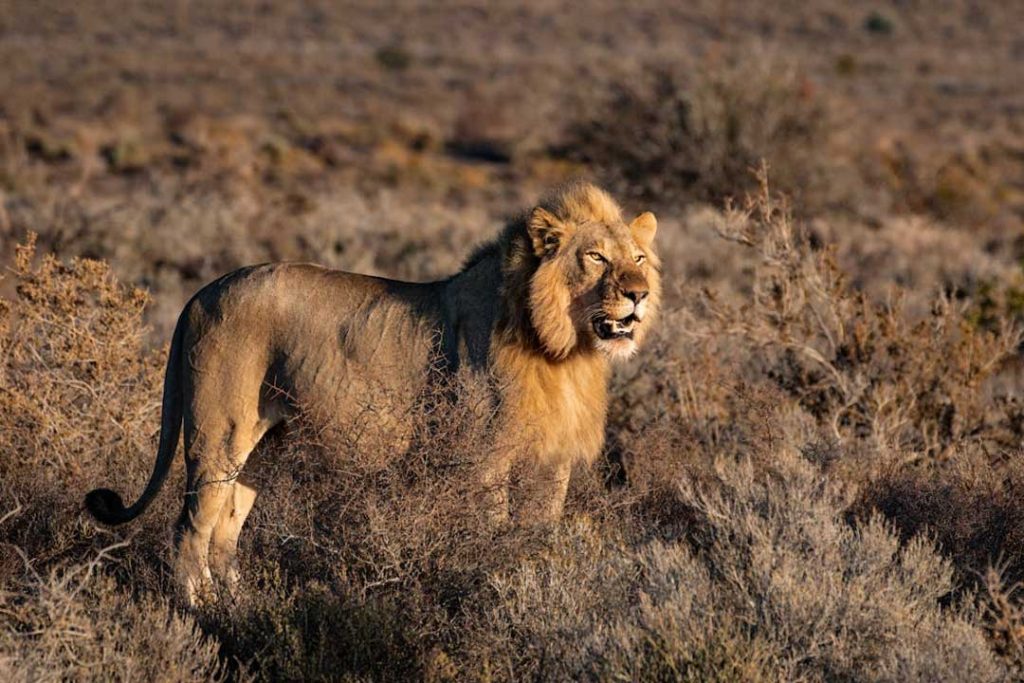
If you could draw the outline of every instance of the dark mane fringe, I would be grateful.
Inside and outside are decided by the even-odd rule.
[[[514,239],[517,233],[525,239],[526,222],[529,214],[524,212],[510,219],[495,237],[477,246],[463,264],[458,273],[466,272],[485,260],[497,257],[500,261],[508,246]]]
[[[498,313],[496,322],[499,334],[508,341],[514,341],[540,349],[540,342],[530,320],[529,301],[529,282],[540,260],[533,254],[526,228],[530,212],[523,212],[510,219],[494,238],[478,246],[466,260],[454,278],[486,263],[494,263],[501,275]]]
[[[531,319],[530,303],[530,282],[541,261],[534,253],[527,229],[532,209],[513,216],[494,238],[476,248],[464,263],[458,274],[463,273],[493,259],[497,264],[501,274],[500,302],[496,330],[507,342],[522,344],[542,351],[543,345]],[[603,190],[584,180],[573,180],[558,186],[536,204],[564,220],[582,222],[594,219],[608,221],[621,219],[620,208]]]

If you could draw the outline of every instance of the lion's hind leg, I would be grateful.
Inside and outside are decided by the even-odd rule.
[[[232,474],[207,472],[194,461],[188,463],[188,481],[183,509],[177,524],[176,535],[177,557],[175,567],[176,580],[185,599],[191,607],[210,601],[214,596],[212,575],[209,565],[209,551],[212,534],[223,509],[228,502],[235,486]]]
[[[209,555],[209,563],[214,579],[220,582],[233,595],[239,581],[239,572],[237,558],[237,545],[242,528],[257,496],[257,490],[242,476],[234,483],[229,497],[224,503],[218,520],[212,532]]]
[[[184,506],[178,522],[176,538],[178,554],[175,571],[178,584],[189,604],[193,605],[214,598],[214,570],[218,578],[230,584],[238,575],[233,570],[236,544],[243,523],[256,497],[255,489],[239,480],[246,461],[268,427],[254,412],[249,420],[237,421],[207,411],[201,429],[186,418],[186,450],[187,484]],[[239,422],[248,423],[250,428],[239,428]]]

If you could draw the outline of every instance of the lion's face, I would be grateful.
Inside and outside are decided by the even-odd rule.
[[[614,357],[628,357],[634,353],[651,311],[651,275],[653,270],[648,252],[633,237],[628,227],[623,224],[613,225],[584,226],[567,245],[567,265],[572,303],[570,310],[580,336],[588,338],[594,347]]]
[[[660,298],[659,263],[651,245],[657,226],[653,214],[643,213],[628,225],[622,221],[588,221],[575,224],[559,220],[543,209],[536,209],[531,219],[531,235],[542,260],[531,284],[531,315],[542,341],[550,350],[561,349],[564,356],[571,347],[588,346],[616,359],[627,358],[636,351],[657,310]]]

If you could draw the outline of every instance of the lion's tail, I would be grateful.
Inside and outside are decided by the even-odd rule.
[[[182,313],[175,327],[165,373],[159,445],[153,472],[143,493],[133,505],[126,507],[118,493],[108,489],[94,489],[85,496],[85,505],[94,518],[104,524],[117,525],[130,521],[143,512],[157,494],[166,478],[176,451],[181,429],[183,413],[183,397],[181,384],[182,362],[182,349],[186,314]]]

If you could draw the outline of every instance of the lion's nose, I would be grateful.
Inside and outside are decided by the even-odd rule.
[[[635,305],[638,304],[646,298],[649,292],[649,290],[645,288],[630,288],[622,290],[625,297],[633,301]]]

